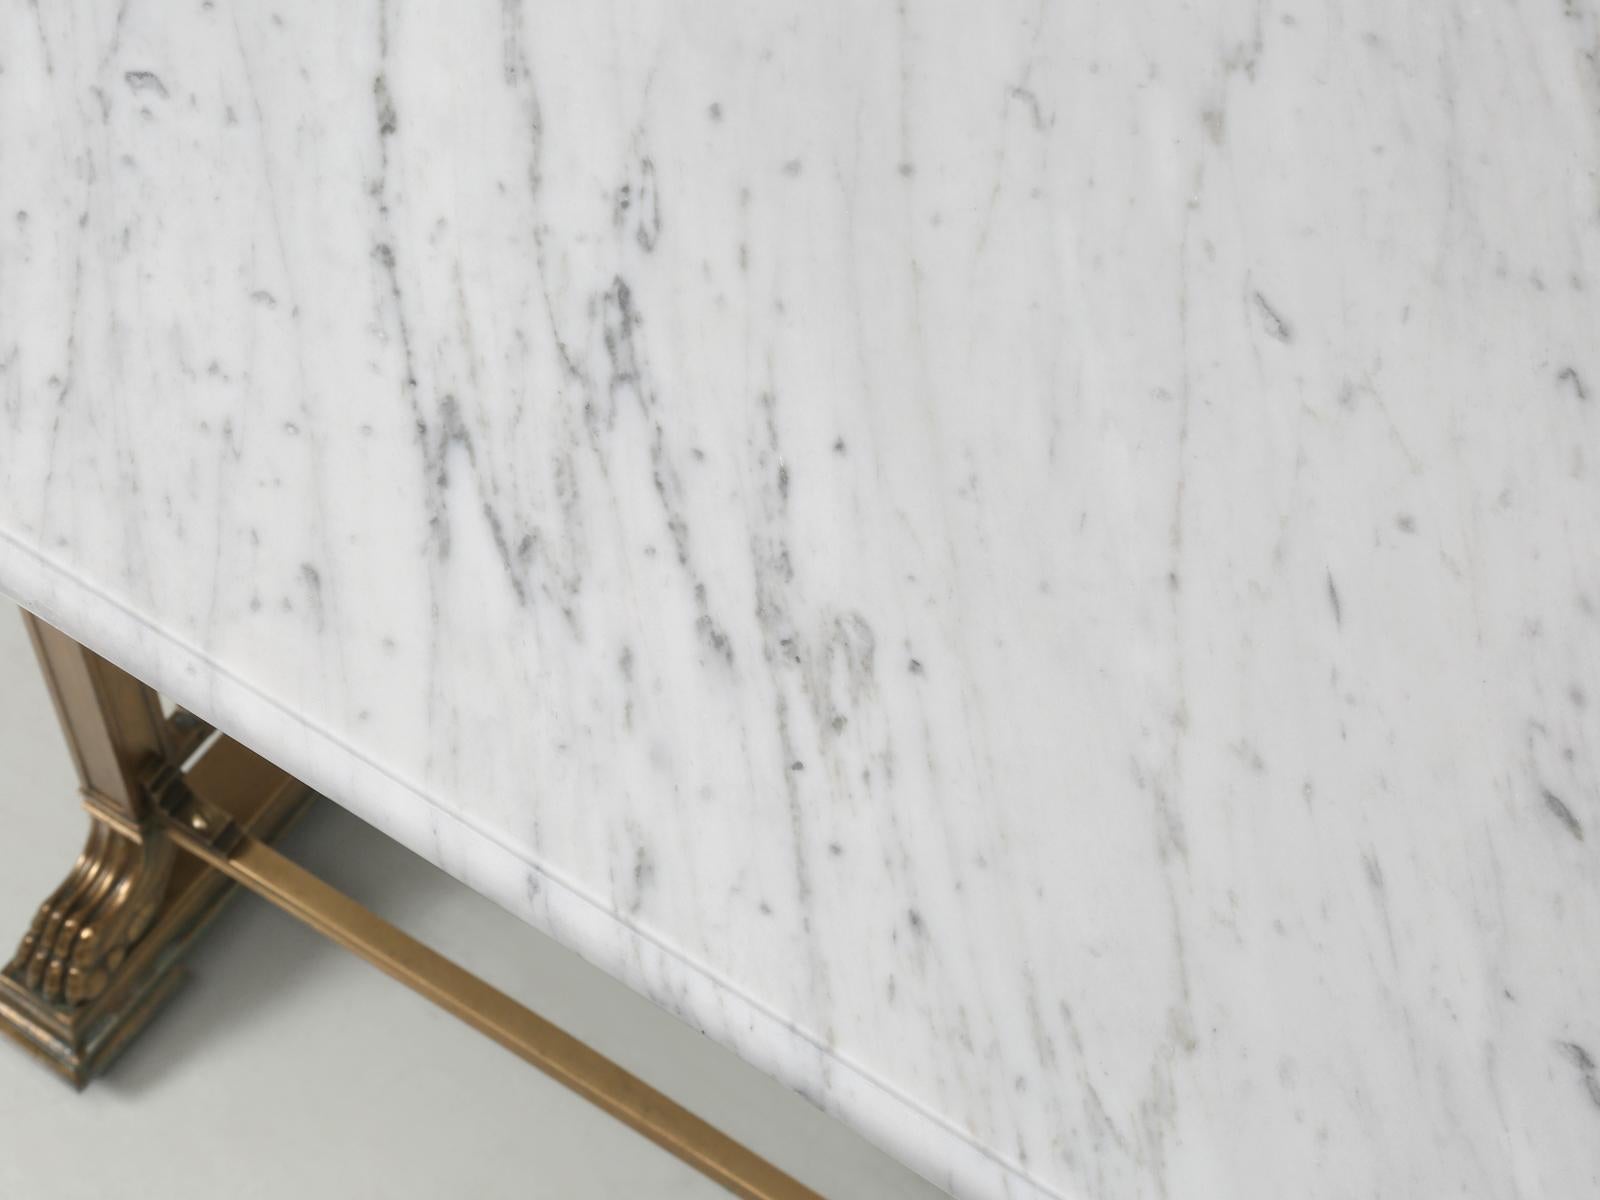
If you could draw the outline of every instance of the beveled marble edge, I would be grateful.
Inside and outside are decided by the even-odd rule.
[[[190,645],[0,529],[0,592],[295,776],[366,822],[805,1097],[938,1186],[950,1191],[1029,1200],[1066,1199],[835,1051],[828,1049],[703,965],[626,921],[549,867],[518,855],[472,821],[370,759]]]

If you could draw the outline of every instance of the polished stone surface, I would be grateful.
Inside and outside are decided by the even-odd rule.
[[[1597,18],[1583,6],[945,3],[718,3],[670,5],[7,6],[0,27],[0,586],[801,1091],[960,1196],[1579,1194],[1600,1182],[1600,475],[1600,79]]]

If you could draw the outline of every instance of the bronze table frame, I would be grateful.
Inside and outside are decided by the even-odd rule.
[[[442,1007],[739,1196],[752,1200],[816,1200],[811,1190],[572,1036],[294,864],[267,844],[317,797],[309,788],[184,709],[166,717],[156,691],[37,617],[24,615],[77,771],[90,828],[85,847],[66,877],[40,908],[0,978],[0,1028],[80,1088],[107,1067],[182,978],[182,954],[241,884]]]

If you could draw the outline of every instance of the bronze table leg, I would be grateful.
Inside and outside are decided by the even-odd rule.
[[[0,1027],[81,1087],[112,1060],[182,978],[180,960],[184,950],[235,889],[231,879],[178,850],[150,810],[139,781],[152,759],[180,767],[211,733],[209,725],[182,710],[167,718],[153,690],[35,617],[24,615],[77,772],[91,825],[83,851],[62,882],[43,904],[0,975]],[[192,783],[255,835],[269,838],[311,798],[305,786],[234,743],[220,744],[194,770]]]

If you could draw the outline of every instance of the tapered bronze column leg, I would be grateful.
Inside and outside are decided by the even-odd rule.
[[[193,937],[226,899],[234,886],[224,875],[175,850],[140,785],[155,761],[180,767],[211,733],[208,725],[182,710],[165,718],[156,692],[40,620],[25,616],[77,772],[91,825],[84,849],[58,888],[44,901],[0,975],[0,1027],[80,1086],[109,1063],[181,978],[178,959]],[[219,743],[194,769],[195,786],[258,836],[270,836],[303,805],[310,793],[300,784],[234,743]]]

